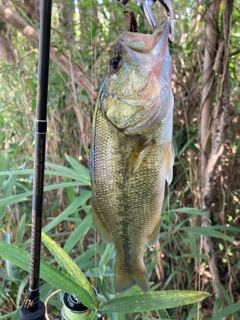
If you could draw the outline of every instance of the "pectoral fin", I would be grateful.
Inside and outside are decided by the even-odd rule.
[[[131,178],[136,172],[141,164],[143,160],[146,156],[151,150],[155,143],[155,140],[153,139],[149,141],[147,141],[143,138],[140,136],[137,141],[132,150],[127,162],[125,170],[125,177],[127,178]]]

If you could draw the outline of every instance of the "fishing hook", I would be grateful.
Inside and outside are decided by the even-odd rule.
[[[160,2],[166,10],[167,12],[167,14],[170,20],[170,27],[169,38],[169,42],[172,43],[174,42],[174,18],[172,4],[171,6],[170,0],[159,0]],[[154,16],[152,12],[152,5],[158,0],[143,0],[143,7],[144,13],[151,27],[154,29],[157,27]],[[128,2],[128,0],[119,0],[122,4],[124,8],[124,13],[125,11],[125,7],[124,7]]]
[[[173,9],[171,4],[169,0],[159,0],[160,2],[166,10],[167,12],[167,14],[170,20],[170,27],[169,38],[169,42],[172,43],[174,42],[174,22]],[[144,12],[147,19],[152,28],[155,29],[157,26],[152,11],[152,5],[158,0],[144,0],[143,7]]]

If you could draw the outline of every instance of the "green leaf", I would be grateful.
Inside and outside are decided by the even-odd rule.
[[[191,215],[197,216],[199,215],[207,219],[209,220],[207,221],[210,221],[206,215],[200,210],[196,208],[192,207],[185,207],[183,208],[179,208],[170,210],[165,213],[168,213],[173,212],[173,213],[177,212],[181,213],[185,213]]]
[[[55,290],[56,292],[55,287],[54,287],[50,284],[46,282],[44,282],[40,287],[39,289],[41,300],[44,301],[50,296],[50,294],[54,292]]]
[[[17,310],[17,312],[16,310],[14,314],[11,318],[11,320],[19,320],[20,318],[20,309]]]
[[[92,224],[92,218],[91,214],[89,214],[82,220],[79,219],[80,223],[76,229],[70,235],[66,241],[64,247],[65,252],[70,252],[70,250],[74,247],[76,243],[82,239],[88,231]]]
[[[109,244],[108,243],[103,254],[99,263],[99,269],[98,267],[99,271],[100,279],[102,280],[104,275],[105,269],[109,259],[114,249],[114,246]]]
[[[44,187],[44,192],[48,191],[55,190],[63,188],[73,187],[78,186],[85,186],[85,184],[82,184],[78,181],[71,181],[69,182],[65,182],[54,184]]]
[[[240,303],[234,303],[236,304],[232,304],[227,307],[223,309],[213,316],[210,320],[220,320],[224,318],[229,315],[234,314],[232,313],[236,312],[240,310]]]
[[[229,294],[225,288],[221,283],[220,286],[220,287],[225,301],[228,306],[232,305],[232,300]],[[234,320],[240,320],[240,315],[236,312],[232,315],[234,316]]]
[[[97,308],[97,301],[96,297],[92,298],[90,294],[70,277],[62,273],[53,267],[41,260],[40,267],[40,278],[57,288],[69,293],[73,294],[88,308],[93,310]],[[0,256],[4,256],[3,257],[19,267],[29,272],[30,262],[30,254],[12,245],[9,245],[0,240]]]
[[[72,186],[67,186],[67,195],[69,203],[71,203],[76,199],[74,187]],[[66,182],[68,183],[70,182],[71,184],[71,179],[67,178],[66,177]]]
[[[29,278],[29,276],[26,276],[21,282],[19,286],[18,284],[18,289],[16,303],[17,308],[20,304],[21,299],[23,295],[23,292],[28,282]]]
[[[77,177],[76,177],[76,173],[73,169],[65,167],[65,166],[55,164],[47,162],[45,163],[50,167],[51,167],[56,170],[55,171],[47,170],[45,170],[45,175],[53,175],[58,176],[71,178],[75,180],[76,180],[76,178],[80,178],[78,174]],[[25,169],[21,170],[14,170],[4,171],[0,171],[0,178],[1,176],[20,175],[33,175],[34,171],[33,169]],[[91,179],[89,178],[91,177],[87,177],[87,180]]]
[[[191,145],[196,138],[197,137],[197,133],[193,134],[192,134],[191,138],[188,140],[179,152],[179,156],[181,156]]]
[[[32,196],[33,192],[32,191],[28,191],[17,195],[11,196],[4,198],[2,197],[0,200],[0,207],[2,206],[9,205],[13,203],[17,203],[22,201],[27,200],[28,197]],[[77,181],[72,181],[74,182],[65,182],[57,184],[55,184],[44,187],[44,192],[58,189],[70,187],[78,186],[81,184]]]
[[[229,226],[221,225],[214,225],[210,227],[213,229],[220,230],[224,230],[228,232],[238,233],[239,235],[240,231],[240,228],[238,227]]]
[[[30,192],[25,192],[21,194],[7,197],[5,198],[2,197],[0,200],[0,207],[12,204],[12,203],[16,203],[20,202],[24,200],[27,200],[27,196],[28,197],[32,195],[32,191],[28,191]]]
[[[6,185],[4,185],[4,187],[3,191],[1,195],[2,198],[6,198],[10,196],[13,192],[16,181],[16,176],[13,176],[11,175],[6,183]],[[5,209],[7,204],[3,205],[0,205],[0,220],[2,219],[5,212]]]
[[[81,170],[77,171],[73,169],[60,165],[47,162],[46,161],[46,166],[47,166],[56,170],[58,174],[59,175],[65,177],[71,178],[71,179],[80,181],[89,186],[91,185],[89,172],[84,166],[84,171],[81,166]]]
[[[22,242],[24,234],[25,234],[26,218],[26,214],[23,214],[22,218],[21,218],[16,234],[15,241],[16,245],[18,243],[20,244]]]
[[[55,227],[61,222],[65,219],[72,213],[76,211],[79,207],[86,203],[86,202],[91,196],[91,192],[89,191],[84,191],[81,195],[74,200],[68,207],[43,228],[43,232],[47,233],[48,232]]]
[[[76,199],[76,195],[75,188],[72,186],[66,188],[67,196],[69,204],[70,204]],[[74,218],[79,219],[79,215],[78,211],[74,212],[73,211],[72,215]],[[71,182],[71,179],[67,178],[66,177],[66,182]],[[78,226],[79,224],[80,223],[76,221],[76,225]]]
[[[7,170],[8,166],[8,154],[5,152],[0,158],[1,167],[1,171],[3,171]],[[4,175],[0,176],[0,191],[2,188],[3,184],[5,180],[5,176],[7,175],[3,174]]]
[[[8,298],[4,289],[1,285],[0,283],[0,297],[1,295],[4,299],[8,300]]]
[[[4,320],[8,319],[15,320],[19,320],[20,318],[19,319],[20,315],[19,314],[20,310],[19,310],[12,312],[2,316],[0,316],[0,320]]]
[[[135,295],[130,295],[123,297],[115,298],[104,303],[103,304],[101,310],[107,313],[120,313],[141,312],[155,310],[167,309],[194,303],[203,300],[211,294],[204,292],[189,291],[173,290],[174,291],[168,290],[170,291],[163,291],[143,293]]]
[[[75,171],[85,179],[89,179],[90,178],[89,174],[89,170],[85,167],[76,159],[68,155],[65,155],[67,160]]]
[[[181,227],[180,229],[187,232],[201,235],[210,237],[219,238],[223,240],[230,241],[230,242],[234,242],[234,239],[230,237],[225,234],[215,230],[213,228],[209,227]]]
[[[42,240],[45,245],[52,254],[56,260],[59,265],[73,278],[75,279],[76,283],[84,289],[91,297],[95,304],[96,306],[97,304],[97,299],[92,287],[87,279],[75,263],[69,256],[56,242],[46,235],[47,234],[42,233]]]
[[[205,254],[183,254],[180,256],[185,257],[187,257],[197,259],[206,259],[209,257]]]
[[[222,299],[221,298],[217,298],[214,303],[213,311],[212,314],[213,316],[220,310],[223,305],[224,304]]]
[[[190,320],[194,319],[194,316],[198,308],[198,303],[195,303],[192,307],[190,311],[189,312],[188,316],[187,316],[186,320]]]
[[[94,309],[93,312],[92,310],[88,316],[87,316],[86,320],[96,320],[96,312]]]
[[[10,260],[6,259],[6,270],[9,280],[14,281],[15,281],[13,269],[12,264]],[[6,233],[4,239],[5,237],[5,240],[6,244],[10,244],[11,243],[10,238],[11,237],[9,233]]]
[[[32,175],[33,173],[33,169],[25,169],[23,170],[11,170],[5,171],[1,170],[0,173],[0,177],[4,176],[15,175]]]
[[[167,289],[167,287],[171,281],[176,275],[178,272],[178,270],[174,270],[174,271],[170,273],[170,274],[166,280],[164,284],[163,291],[166,287]]]

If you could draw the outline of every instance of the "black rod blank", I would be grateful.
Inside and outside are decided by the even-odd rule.
[[[31,249],[30,268],[29,289],[27,298],[25,300],[20,312],[20,320],[30,319],[45,320],[45,308],[43,303],[39,299],[39,285],[40,263],[41,239],[42,215],[44,178],[45,152],[47,125],[47,106],[48,84],[49,60],[51,21],[51,14],[52,0],[40,0],[40,22],[39,45],[38,72],[37,104],[36,109],[35,138],[34,169],[32,206]]]

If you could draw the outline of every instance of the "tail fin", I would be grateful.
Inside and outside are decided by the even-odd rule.
[[[147,273],[145,267],[140,271],[127,272],[125,271],[119,266],[118,266],[116,262],[115,269],[115,279],[114,284],[116,292],[121,292],[126,290],[135,285],[135,284],[139,286],[143,292],[148,292],[149,290],[149,283]]]

